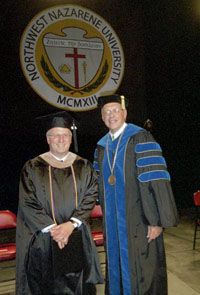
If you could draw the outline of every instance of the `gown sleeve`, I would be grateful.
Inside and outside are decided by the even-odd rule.
[[[139,184],[140,197],[141,197],[144,214],[148,224],[155,226],[161,226],[166,228],[178,225],[178,216],[175,202],[170,182],[170,175],[167,169],[167,165],[165,160],[162,154],[162,150],[160,146],[153,137],[150,132],[143,131],[137,134],[137,142],[135,146],[136,166],[136,171]]]
[[[54,224],[53,220],[46,211],[40,200],[38,198],[37,194],[37,190],[35,182],[35,168],[32,162],[30,161],[25,164],[22,170],[20,177],[19,192],[19,202],[18,215],[24,221],[31,231],[33,233],[43,229],[48,226]]]

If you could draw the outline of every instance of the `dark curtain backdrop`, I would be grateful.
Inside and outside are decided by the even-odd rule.
[[[61,4],[76,4],[90,9],[102,16],[115,30],[122,44],[125,55],[125,69],[124,78],[119,89],[120,93],[124,93],[129,99],[128,121],[143,126],[144,121],[149,117],[153,122],[153,134],[161,145],[172,177],[172,184],[178,208],[192,206],[192,192],[199,188],[199,170],[200,166],[199,153],[199,64],[199,36],[200,14],[197,10],[197,0],[172,1],[168,0],[142,1],[135,0],[97,1],[85,0],[81,1],[31,0],[9,1],[1,2],[1,45],[0,49],[1,71],[1,95],[0,126],[1,141],[0,148],[1,156],[0,209],[9,209],[16,212],[18,200],[18,186],[20,170],[27,160],[46,151],[48,147],[45,140],[45,135],[34,119],[38,116],[45,115],[59,110],[42,100],[33,90],[26,81],[21,69],[19,58],[19,46],[22,33],[29,22],[37,13],[49,7]],[[71,113],[79,123],[78,130],[78,137],[79,155],[92,160],[96,142],[107,131],[101,121],[99,109],[85,112],[75,112]]]

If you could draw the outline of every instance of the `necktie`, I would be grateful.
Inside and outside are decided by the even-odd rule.
[[[116,138],[114,137],[116,136],[112,135],[112,141]]]

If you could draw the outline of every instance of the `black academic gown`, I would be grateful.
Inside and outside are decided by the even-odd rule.
[[[35,158],[27,162],[22,170],[20,181],[19,206],[18,208],[16,241],[17,245],[16,270],[16,295],[36,295],[65,294],[70,295],[95,294],[94,288],[93,284],[102,283],[102,277],[95,247],[86,224],[96,200],[97,194],[97,180],[93,168],[89,162],[71,153],[64,163],[58,163],[48,152]],[[52,265],[52,239],[49,233],[42,233],[41,230],[54,223],[52,215],[52,207],[50,195],[49,166],[51,166],[52,182],[55,217],[57,225],[67,221],[72,217],[78,218],[83,223],[79,229],[82,230],[84,249],[85,268],[79,273],[71,273],[61,276],[57,276],[54,272]],[[78,194],[78,205],[76,209],[75,184],[72,172],[71,165],[73,165],[75,175]]]
[[[94,166],[99,174],[99,198],[103,210],[104,220],[104,226],[105,246],[107,254],[106,295],[167,295],[167,279],[165,253],[163,239],[163,234],[150,243],[147,243],[147,235],[148,225],[159,226],[166,228],[178,225],[178,217],[175,203],[170,184],[170,178],[162,152],[160,147],[150,133],[133,124],[128,124],[121,139],[114,169],[114,174],[116,178],[116,184],[113,186],[108,183],[108,178],[111,173],[108,163],[106,147],[108,141],[109,156],[112,164],[112,158],[118,142],[119,138],[112,142],[109,133],[99,141],[95,153],[95,159]]]

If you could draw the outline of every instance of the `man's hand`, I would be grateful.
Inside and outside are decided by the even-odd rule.
[[[64,248],[64,247],[68,242],[69,238],[72,233],[74,229],[73,223],[69,221],[64,223],[63,223],[59,225],[55,226],[50,229],[50,233],[53,239],[57,242],[60,249]]]
[[[155,239],[162,233],[163,229],[162,227],[154,226],[150,226],[149,224],[148,229],[147,237],[148,239],[148,243],[149,243],[154,239]]]

